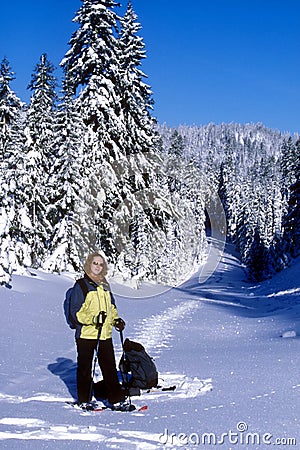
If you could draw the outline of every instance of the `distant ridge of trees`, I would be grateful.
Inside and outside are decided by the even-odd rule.
[[[296,258],[300,254],[299,235],[300,196],[299,185],[300,155],[300,135],[283,134],[276,130],[269,129],[260,124],[233,124],[212,124],[197,127],[181,126],[175,129],[169,128],[165,125],[159,127],[162,138],[162,148],[183,156],[187,163],[191,163],[205,175],[205,186],[212,191],[217,190],[223,205],[227,222],[227,238],[236,245],[241,255],[241,259],[249,271],[250,278],[262,281],[287,266],[292,258]]]

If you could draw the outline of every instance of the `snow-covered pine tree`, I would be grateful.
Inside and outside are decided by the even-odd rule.
[[[252,194],[248,185],[243,185],[241,191],[242,193],[238,218],[237,222],[236,233],[234,237],[234,243],[241,256],[241,259],[245,264],[250,250],[251,244],[253,240],[255,227],[255,222],[253,222],[252,203]]]
[[[84,1],[75,18],[75,22],[79,23],[79,28],[73,35],[70,41],[71,47],[61,64],[74,86],[74,92],[78,93],[76,103],[85,123],[84,138],[84,151],[88,159],[86,178],[89,183],[86,191],[85,214],[87,227],[82,229],[82,248],[85,252],[95,245],[95,237],[98,245],[116,269],[131,276],[141,277],[147,275],[152,276],[158,271],[153,261],[159,266],[167,244],[166,225],[173,213],[173,209],[168,198],[168,193],[159,190],[158,179],[162,177],[159,159],[156,154],[159,140],[150,111],[152,102],[150,89],[141,79],[145,76],[138,67],[144,55],[144,43],[135,35],[140,26],[136,22],[136,17],[130,4],[121,24],[120,37],[118,33],[119,17],[114,13],[115,1]]]
[[[289,201],[287,213],[284,218],[283,225],[283,247],[285,252],[288,257],[294,258],[300,255],[300,140],[299,138],[295,144],[296,156],[298,163],[295,172],[295,181],[290,187]]]
[[[290,205],[289,212],[287,218],[288,224],[286,224],[287,236],[290,232],[292,238],[289,242],[290,252],[289,250],[290,255],[294,258],[298,257],[300,254],[300,178],[298,174],[297,181],[291,186],[291,190]]]
[[[0,174],[1,190],[0,199],[1,203],[0,212],[0,286],[8,286],[11,280],[12,266],[10,258],[10,253],[12,249],[12,243],[10,235],[10,227],[12,222],[14,218],[14,207],[11,196],[9,192],[9,186],[7,185],[3,175],[4,170],[6,170],[2,168],[4,167],[1,163]]]
[[[14,74],[12,71],[7,58],[4,58],[0,67],[0,183],[1,187],[0,196],[0,284],[9,285],[11,271],[20,269],[20,266],[25,265],[29,262],[26,256],[26,245],[23,238],[24,224],[22,193],[22,189],[18,184],[20,173],[22,169],[20,165],[20,154],[22,146],[22,134],[25,106],[12,90],[10,84],[14,78]]]
[[[0,147],[0,152],[1,161],[9,160],[19,142],[19,137],[23,116],[25,109],[25,105],[11,89],[10,84],[15,78],[14,73],[11,68],[8,59],[4,58],[1,63],[0,70]]]
[[[54,134],[55,138],[53,145],[55,152],[55,156],[49,175],[50,196],[51,194],[48,216],[53,231],[48,249],[43,262],[43,269],[60,272],[67,271],[78,271],[81,267],[81,262],[79,256],[80,241],[82,238],[76,225],[79,221],[77,216],[81,209],[80,205],[85,203],[85,157],[83,153],[83,126],[81,117],[77,109],[73,94],[74,88],[67,76],[63,81],[63,88],[61,101],[58,106],[55,116]]]
[[[235,199],[239,186],[238,187],[239,180],[237,180],[235,167],[233,166],[232,156],[229,152],[227,156],[222,162],[220,166],[220,174],[218,190],[218,194],[220,198],[225,212],[227,224],[228,235],[229,239],[234,239],[236,231],[237,222],[235,214],[237,210]]]
[[[127,162],[126,166],[122,165],[120,175],[125,182],[126,190],[123,190],[123,197],[127,211],[128,243],[124,248],[118,258],[118,266],[120,267],[120,261],[126,260],[132,273],[138,278],[146,275],[156,276],[157,268],[153,267],[153,261],[157,262],[159,267],[162,252],[159,243],[165,248],[166,235],[162,229],[171,218],[171,212],[168,205],[164,200],[167,192],[162,193],[158,184],[158,179],[161,175],[162,162],[158,155],[159,137],[155,127],[155,122],[151,114],[153,102],[151,89],[144,81],[145,75],[141,70],[142,61],[146,56],[144,41],[138,34],[142,26],[137,22],[137,16],[130,1],[125,14],[120,20],[119,57],[119,73],[117,90],[121,107],[120,114],[123,125],[123,132],[120,138],[120,145],[124,152]]]
[[[184,151],[185,145],[184,140],[182,136],[178,131],[176,128],[171,136],[170,144],[170,148],[169,153],[174,155],[178,157],[178,158],[182,158]]]
[[[164,256],[160,261],[160,271],[166,275],[161,281],[168,282],[170,279],[174,284],[183,281],[199,263],[203,262],[206,256],[207,244],[205,233],[205,202],[210,196],[209,187],[205,182],[205,175],[199,167],[195,159],[189,160],[185,153],[184,140],[180,134],[176,130],[171,135],[168,143],[168,147],[164,147],[163,164],[164,179],[160,181],[166,192],[170,192],[171,203],[174,209],[174,213],[167,224],[166,231],[168,243],[164,252]]]
[[[118,17],[114,10],[117,5],[113,0],[84,0],[73,21],[80,25],[69,41],[70,47],[61,63],[66,76],[73,85],[74,95],[78,94],[75,102],[84,124],[83,136],[84,152],[86,158],[85,169],[86,201],[85,200],[84,225],[81,230],[82,238],[81,253],[82,257],[96,246],[97,238],[100,228],[101,236],[101,249],[113,259],[116,252],[113,240],[113,232],[111,224],[115,210],[122,201],[117,184],[120,182],[113,166],[117,160],[121,167],[126,160],[119,146],[119,138],[122,134],[122,123],[119,117],[120,109],[117,92],[118,60],[118,43],[117,39]],[[101,229],[101,221],[104,222],[104,229]],[[106,207],[102,209],[105,201]]]
[[[235,201],[232,195],[230,201],[232,202],[238,218],[237,223],[237,230],[233,237],[233,241],[236,245],[241,255],[241,259],[248,267],[251,273],[253,263],[257,269],[255,258],[251,253],[257,251],[257,245],[253,245],[254,238],[258,243],[259,239],[263,245],[268,249],[276,231],[278,232],[280,228],[280,222],[274,211],[273,206],[274,196],[276,195],[275,184],[273,177],[273,168],[269,161],[260,160],[247,170],[247,177],[243,176],[243,181],[241,185],[237,187],[239,194],[239,202]],[[262,272],[265,276],[269,273],[268,262],[266,258],[261,264]]]
[[[57,95],[55,91],[56,83],[56,79],[53,74],[54,70],[54,66],[49,61],[46,54],[42,54],[33,74],[31,81],[28,87],[33,92],[27,113],[25,130],[26,140],[24,148],[26,167],[26,186],[28,190],[28,202],[29,216],[32,227],[32,237],[33,241],[30,243],[32,252],[32,263],[34,267],[40,267],[45,254],[45,251],[49,245],[49,240],[52,233],[52,227],[48,217],[49,213],[50,200],[53,196],[51,191],[52,187],[49,183],[49,174],[55,160],[54,135],[54,119],[55,103]]]
[[[111,152],[114,157],[114,147],[111,137],[112,130],[117,133],[116,127],[117,119],[113,105],[117,101],[116,92],[116,80],[118,69],[118,45],[117,41],[118,17],[114,10],[117,5],[113,0],[82,0],[82,5],[79,9],[73,21],[79,24],[79,28],[74,32],[69,42],[70,48],[62,61],[61,65],[77,93],[80,87],[84,88],[79,93],[78,103],[82,117],[86,125],[96,133],[101,133],[102,143],[105,147],[101,152]],[[97,159],[97,152],[93,157]]]
[[[280,166],[281,172],[281,177],[282,195],[284,201],[288,202],[289,196],[289,189],[291,185],[295,182],[296,171],[299,157],[297,154],[296,146],[291,136],[284,138],[281,148]]]
[[[251,244],[246,262],[248,268],[250,279],[254,281],[261,281],[266,278],[269,274],[269,268],[267,267],[268,261],[268,250],[266,246],[261,237],[260,229],[259,224],[255,229],[252,243]]]
[[[153,105],[152,92],[150,86],[146,84],[143,80],[146,76],[140,69],[142,61],[146,56],[145,45],[142,38],[137,34],[142,27],[137,21],[137,16],[129,2],[127,10],[123,18],[120,19],[119,60],[119,67],[118,92],[121,109],[121,113],[125,132],[121,137],[121,146],[127,155],[137,155],[137,160],[139,155],[146,153],[148,158],[154,158],[157,151],[158,143],[158,135],[154,127],[155,122],[150,113]]]

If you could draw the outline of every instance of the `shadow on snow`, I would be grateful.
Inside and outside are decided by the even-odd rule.
[[[74,399],[77,397],[76,374],[77,367],[77,363],[69,359],[62,357],[57,358],[56,362],[48,365],[48,370],[53,374],[59,377],[65,384],[70,394]]]

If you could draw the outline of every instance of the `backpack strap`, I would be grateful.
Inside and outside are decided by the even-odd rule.
[[[80,286],[82,290],[84,297],[84,299],[89,291],[88,287],[84,279],[85,278],[81,278],[77,280],[77,282]]]

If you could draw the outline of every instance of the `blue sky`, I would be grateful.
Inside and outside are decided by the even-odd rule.
[[[193,0],[186,2],[179,0],[131,0],[143,28],[140,33],[146,45],[147,57],[143,64],[143,70],[148,76],[147,82],[151,86],[155,103],[153,115],[161,122],[175,127],[180,124],[195,125],[226,122],[251,123],[261,122],[268,127],[290,132],[300,132],[300,0]],[[42,53],[46,52],[52,63],[57,67],[68,48],[68,41],[76,26],[71,21],[81,4],[81,0],[14,0],[1,4],[0,58],[7,57],[16,75],[12,88],[27,103],[31,93],[26,89],[32,73]],[[122,1],[123,8],[117,11],[122,12],[128,2]]]

